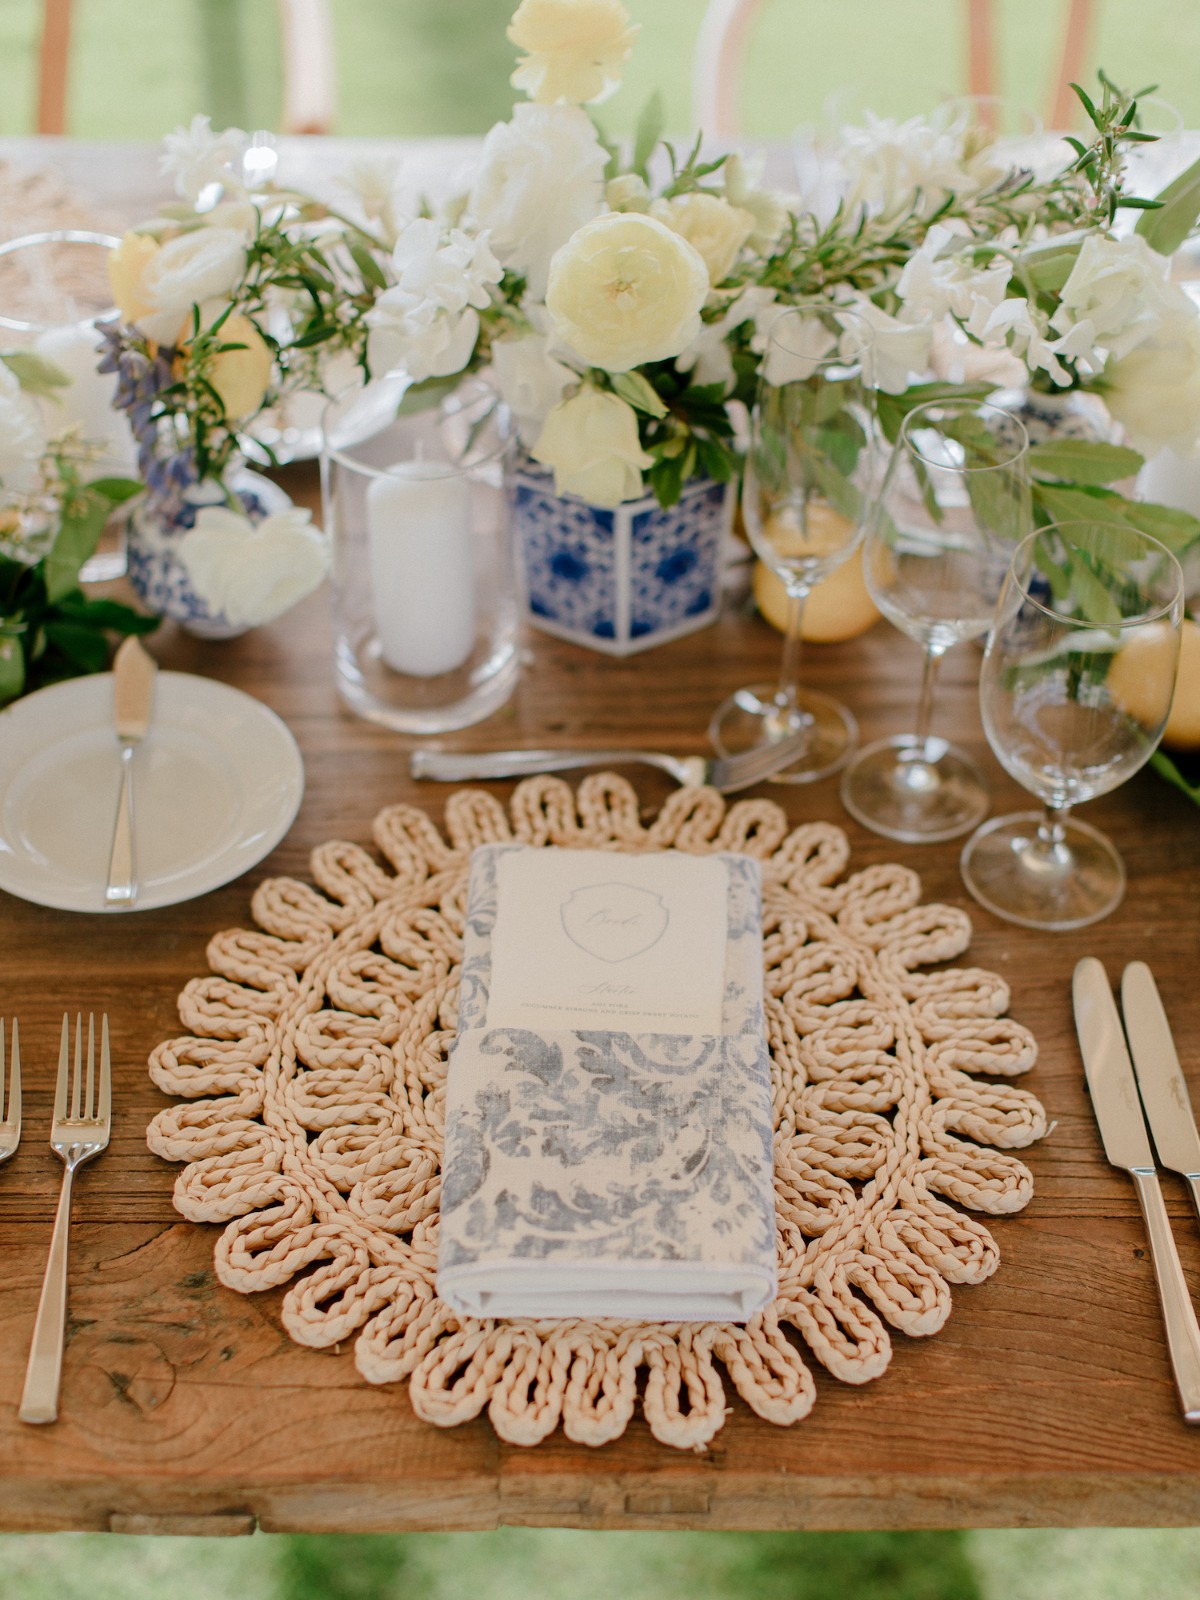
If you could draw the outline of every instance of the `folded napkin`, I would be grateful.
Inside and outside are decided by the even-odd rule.
[[[633,855],[489,845],[473,853],[458,1028],[449,1066],[437,1289],[443,1301],[466,1315],[495,1318],[614,1318],[651,1321],[743,1321],[773,1298],[776,1283],[771,1081],[763,1012],[760,872],[745,856]]]

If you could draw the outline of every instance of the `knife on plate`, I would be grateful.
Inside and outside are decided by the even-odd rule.
[[[151,720],[157,664],[133,635],[121,644],[114,661],[113,674],[114,723],[121,750],[121,781],[105,893],[105,905],[111,907],[131,907],[136,900],[138,884],[134,852],[133,765],[134,750],[146,734]]]
[[[1075,967],[1073,986],[1074,1014],[1088,1086],[1105,1153],[1112,1164],[1128,1171],[1133,1178],[1146,1227],[1166,1332],[1169,1355],[1185,1422],[1200,1424],[1200,1331],[1168,1220],[1125,1038],[1110,985],[1102,964],[1095,957],[1085,957]]]
[[[1160,1163],[1185,1178],[1200,1215],[1200,1136],[1169,1024],[1151,969],[1142,961],[1127,964],[1122,977],[1122,1012],[1141,1097]]]

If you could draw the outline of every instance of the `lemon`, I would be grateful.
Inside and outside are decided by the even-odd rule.
[[[1191,750],[1200,748],[1200,625],[1190,619],[1185,619],[1182,625],[1179,665],[1171,711],[1163,736],[1164,742],[1179,750]]]
[[[861,553],[856,551],[850,558],[814,587],[805,604],[801,632],[803,639],[814,642],[836,642],[850,639],[863,633],[879,619],[880,613],[869,594],[864,577]],[[781,632],[787,631],[788,599],[784,584],[773,570],[760,561],[756,564],[753,582],[754,598],[764,618]]]
[[[1114,658],[1105,681],[1112,699],[1121,709],[1147,726],[1156,722],[1160,712],[1164,680],[1171,669],[1173,654],[1169,646],[1170,630],[1165,622],[1136,630]],[[1163,742],[1177,749],[1189,750],[1200,747],[1200,626],[1188,618],[1182,624],[1179,662],[1170,714],[1163,735]]]

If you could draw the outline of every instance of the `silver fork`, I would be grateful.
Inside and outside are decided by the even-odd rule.
[[[0,1163],[14,1154],[19,1145],[21,1129],[21,1085],[18,1024],[14,1017],[11,1030],[11,1050],[7,1074],[7,1104],[6,1099],[5,1043],[3,1019],[0,1019],[0,1111],[3,1115],[0,1125]]]
[[[70,1069],[70,1040],[69,1017],[64,1015],[50,1145],[66,1165],[35,1326],[19,1416],[27,1423],[48,1423],[56,1420],[62,1360],[67,1288],[67,1263],[72,1181],[78,1167],[108,1147],[111,1117],[110,1057],[107,1016],[102,1016],[99,1075],[95,1071],[95,1042],[94,1015],[89,1014],[85,1073],[82,1044],[82,1014],[76,1018],[73,1074]]]
[[[515,777],[601,765],[648,764],[665,771],[681,785],[707,785],[727,794],[745,788],[785,768],[803,753],[810,736],[806,729],[779,740],[759,745],[729,757],[707,758],[700,756],[677,757],[660,752],[633,749],[598,751],[558,750],[518,750],[479,752],[447,752],[422,748],[412,752],[409,769],[413,778],[446,781]]]

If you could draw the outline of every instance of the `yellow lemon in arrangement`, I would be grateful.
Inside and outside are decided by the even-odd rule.
[[[861,552],[856,550],[845,562],[814,587],[805,604],[801,630],[802,639],[813,642],[838,642],[856,637],[871,627],[881,615],[869,593],[864,576]],[[784,583],[771,568],[760,560],[755,567],[753,582],[754,598],[764,618],[781,632],[787,631],[788,599]]]
[[[1154,722],[1160,705],[1164,677],[1171,669],[1173,654],[1169,646],[1169,628],[1164,622],[1137,630],[1114,658],[1105,681],[1113,700],[1130,715],[1145,723]],[[1200,625],[1188,618],[1182,623],[1179,662],[1170,714],[1163,735],[1163,744],[1179,750],[1200,749]]]

